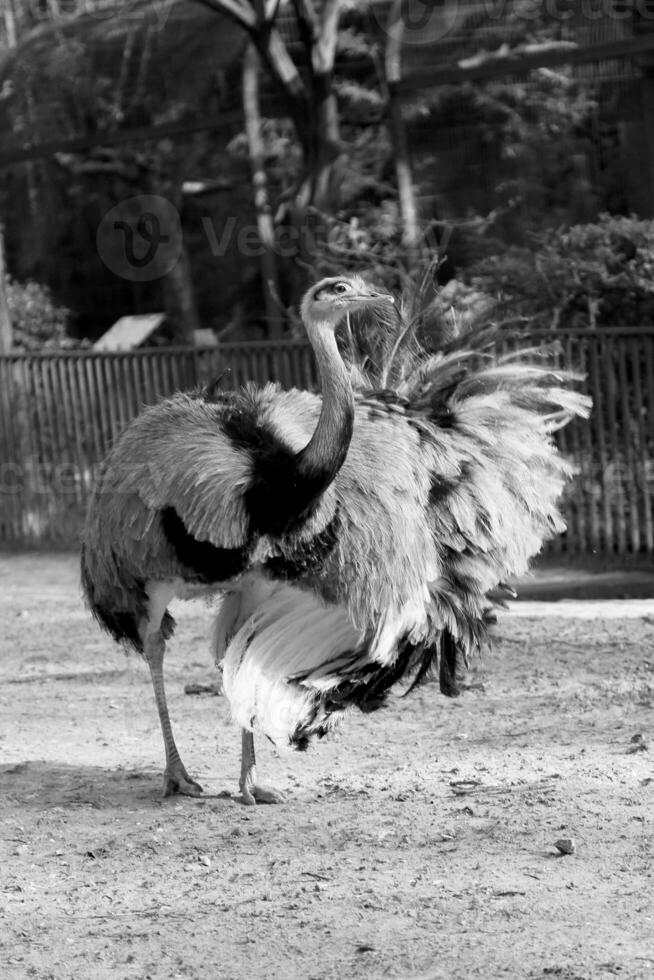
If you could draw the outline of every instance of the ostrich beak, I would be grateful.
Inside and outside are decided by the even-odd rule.
[[[375,300],[390,303],[391,305],[395,305],[395,297],[391,294],[383,292],[376,292],[374,295]]]
[[[372,289],[368,292],[363,292],[357,295],[349,297],[356,303],[359,303],[372,305],[381,302],[387,302],[394,305],[395,303],[395,299],[391,294]]]

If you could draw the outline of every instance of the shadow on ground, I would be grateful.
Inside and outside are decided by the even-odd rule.
[[[38,761],[25,761],[14,765],[0,767],[0,810],[15,804],[25,808],[34,807],[38,809],[54,806],[68,806],[79,804],[113,811],[121,809],[145,810],[171,802],[162,798],[162,773],[155,770],[136,771],[127,769],[111,770],[94,766]],[[215,794],[205,793],[200,799],[231,803],[232,797],[225,792]],[[177,801],[183,798],[173,797]]]

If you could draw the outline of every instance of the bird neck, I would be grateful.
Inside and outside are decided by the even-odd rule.
[[[322,408],[316,428],[310,442],[297,456],[298,470],[301,475],[320,484],[320,489],[324,490],[331,484],[344,462],[352,438],[354,411],[354,399],[348,372],[339,352],[333,330],[326,325],[315,324],[306,328],[317,361],[322,393]]]

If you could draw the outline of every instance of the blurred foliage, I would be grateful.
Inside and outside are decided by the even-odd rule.
[[[509,239],[522,236],[525,229],[566,221],[591,218],[598,212],[587,162],[592,155],[591,135],[598,109],[598,91],[574,79],[570,68],[555,71],[541,69],[531,74],[528,81],[492,82],[482,85],[447,86],[426,106],[431,130],[450,135],[448,140],[432,139],[432,148],[426,148],[420,171],[426,183],[430,174],[441,174],[441,189],[446,201],[456,202],[460,215],[473,206],[482,211],[484,199],[493,201],[495,233]],[[462,180],[462,172],[472,181],[468,184]]]
[[[6,290],[9,312],[13,330],[13,345],[16,350],[22,351],[69,348],[80,345],[68,337],[67,328],[70,315],[69,311],[54,302],[49,289],[33,281],[21,283],[14,281],[11,277],[7,277]]]
[[[616,326],[654,325],[654,222],[625,217],[603,215],[598,222],[548,231],[535,238],[531,248],[514,247],[482,260],[470,267],[462,278],[449,284],[444,291],[443,299],[457,308],[467,324],[473,325],[490,316],[497,320],[515,323],[521,321],[539,328],[596,328]]]

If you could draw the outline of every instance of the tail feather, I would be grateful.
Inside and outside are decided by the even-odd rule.
[[[365,712],[377,710],[384,704],[392,688],[408,678],[424,679],[437,661],[438,646],[403,633],[395,636],[390,656],[389,639],[384,633],[367,634],[353,626],[346,606],[324,604],[313,592],[282,583],[270,587],[266,596],[260,595],[252,613],[243,621],[238,619],[228,599],[215,624],[214,652],[223,669],[223,685],[235,719],[241,727],[259,729],[276,744],[304,748],[312,736],[321,736],[331,729],[349,708],[356,707]]]
[[[277,744],[304,745],[308,736],[324,733],[336,720],[327,708],[327,695],[339,682],[339,673],[349,661],[359,656],[365,638],[352,624],[344,607],[326,605],[312,593],[286,584],[278,584],[256,606],[253,612],[240,626],[227,646],[222,662],[224,687],[235,719],[243,728],[250,729],[255,725]],[[325,664],[333,665],[327,674],[323,669]]]

